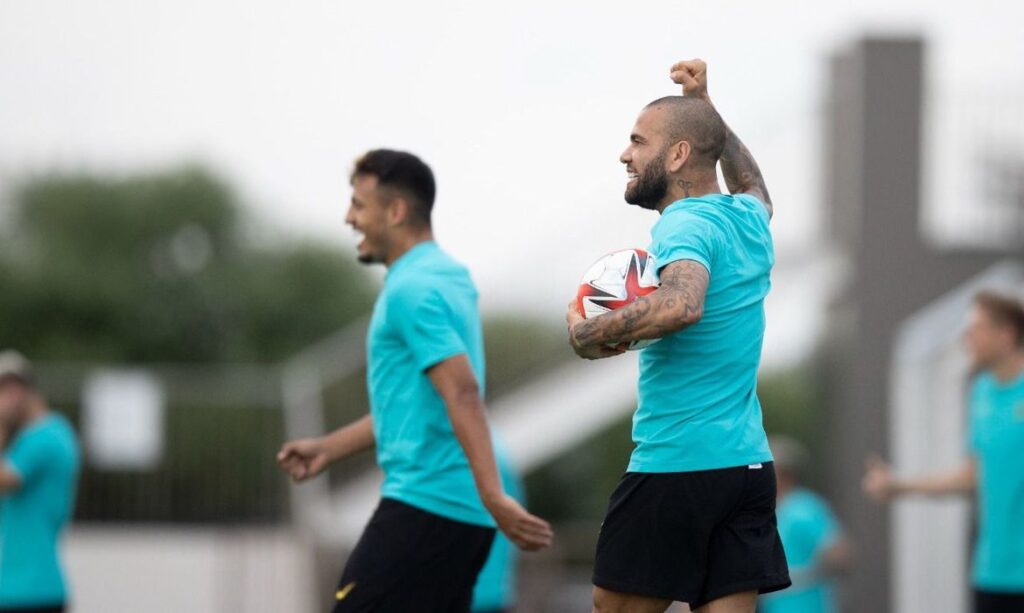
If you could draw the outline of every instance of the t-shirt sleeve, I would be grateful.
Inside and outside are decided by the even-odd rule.
[[[720,241],[720,229],[710,219],[685,211],[675,211],[660,220],[654,229],[652,237],[652,251],[655,257],[659,272],[667,265],[680,260],[693,260],[704,266],[710,274],[718,252]]]
[[[771,217],[769,213],[768,206],[758,197],[748,193],[741,193],[737,194],[734,194],[734,198],[746,201],[746,202],[750,203],[761,216],[767,225],[770,221]]]
[[[458,332],[453,311],[439,288],[408,284],[396,289],[389,301],[388,316],[411,351],[417,366],[421,370],[426,370],[445,360],[467,352],[467,347]]]
[[[13,442],[14,443],[4,458],[8,467],[17,474],[23,486],[37,479],[45,472],[47,464],[49,458],[53,457],[49,440],[44,432],[36,432]]]

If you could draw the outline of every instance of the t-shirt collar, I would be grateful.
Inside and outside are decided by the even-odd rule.
[[[392,263],[387,272],[385,277],[390,277],[399,271],[413,264],[427,254],[438,249],[437,243],[433,240],[425,240],[415,245],[404,253]]]
[[[999,391],[1008,390],[1024,384],[1024,372],[1019,373],[1013,379],[1004,382],[999,380],[992,371],[988,371],[993,386]]]
[[[714,198],[725,196],[725,194],[715,193],[710,193],[697,196],[693,196],[677,200],[668,205],[662,212],[662,216],[671,211],[684,208],[690,204],[700,201],[706,201],[716,199]]]

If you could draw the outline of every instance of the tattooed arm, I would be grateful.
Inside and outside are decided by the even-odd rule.
[[[755,196],[764,204],[768,211],[769,219],[773,214],[773,206],[764,180],[758,165],[749,150],[731,129],[726,125],[726,140],[722,155],[720,159],[724,178],[730,193],[745,193]]]
[[[773,213],[773,206],[764,180],[758,165],[749,150],[732,130],[726,125],[726,137],[724,149],[720,159],[724,178],[730,193],[746,193],[757,197],[767,208],[770,218]],[[677,63],[671,67],[671,77],[674,82],[683,86],[684,96],[699,97],[713,106],[707,90],[707,67],[703,61],[696,59]]]
[[[660,338],[694,324],[701,319],[709,278],[707,269],[701,264],[692,260],[680,260],[666,265],[661,272],[661,283],[657,290],[620,309],[589,319],[583,319],[572,304],[568,315],[570,341],[579,356],[593,359],[615,355],[622,352],[607,346],[639,340]]]

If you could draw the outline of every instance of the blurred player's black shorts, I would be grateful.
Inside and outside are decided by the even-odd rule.
[[[973,596],[974,604],[974,613],[1024,613],[1024,592],[994,592],[975,589]]]
[[[473,589],[476,579],[487,558],[495,533],[494,529],[451,520],[392,499],[383,498],[347,562],[335,594],[334,613],[406,613],[414,611],[445,613],[469,613]]]
[[[679,473],[626,473],[614,492],[599,536],[593,584],[607,590],[686,602],[694,609],[726,595],[754,590],[764,593],[780,590],[790,586],[787,564],[775,521],[776,483],[772,463],[760,465]]]

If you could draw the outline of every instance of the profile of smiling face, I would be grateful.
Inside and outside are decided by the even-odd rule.
[[[382,263],[386,261],[390,243],[389,227],[394,223],[396,201],[379,188],[379,179],[372,175],[356,175],[352,180],[353,191],[349,208],[345,220],[354,230],[363,236],[357,245],[357,259],[364,264]]]
[[[647,107],[641,112],[634,125],[630,135],[630,143],[620,157],[620,161],[627,166],[627,183],[624,196],[627,203],[647,209],[655,209],[667,195],[669,177],[668,158],[669,150],[668,135],[664,129],[665,118],[663,109]],[[686,147],[683,153],[688,155],[688,143]]]
[[[620,160],[627,168],[627,183],[624,196],[627,203],[647,209],[661,209],[678,196],[690,196],[672,189],[674,183],[717,182],[715,167],[724,147],[725,137],[724,123],[711,106],[704,101],[678,96],[670,96],[656,100],[645,107],[637,118],[630,135],[630,143],[620,156]]]
[[[346,215],[346,223],[362,236],[356,248],[358,260],[363,263],[380,263],[389,264],[418,237],[428,236],[430,232],[430,218],[436,189],[432,173],[427,165],[411,154],[393,150],[372,150],[359,159],[350,179],[353,191],[349,208]]]

